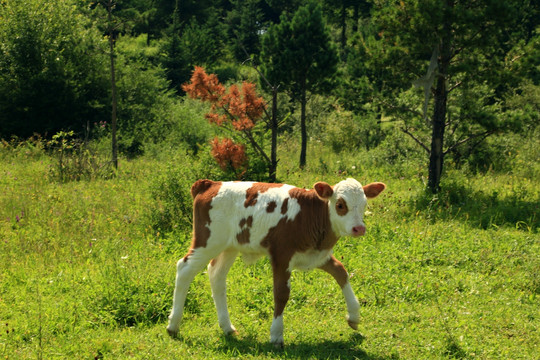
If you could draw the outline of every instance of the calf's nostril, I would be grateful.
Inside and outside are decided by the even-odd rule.
[[[366,230],[365,226],[355,226],[357,227],[353,227],[353,234],[356,235],[364,235]]]

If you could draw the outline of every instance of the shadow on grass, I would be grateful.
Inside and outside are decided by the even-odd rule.
[[[367,352],[360,347],[366,338],[356,332],[347,339],[337,340],[327,340],[319,342],[294,342],[286,343],[283,349],[277,348],[268,342],[261,342],[249,335],[243,338],[239,338],[232,336],[222,336],[222,344],[219,350],[225,354],[233,356],[239,356],[248,354],[254,356],[267,356],[272,358],[287,359],[352,359],[381,360],[390,358],[366,353]]]
[[[511,194],[502,195],[496,190],[475,189],[457,182],[452,182],[443,185],[439,193],[434,195],[427,191],[412,199],[414,205],[409,208],[416,213],[420,211],[433,220],[442,220],[455,219],[466,222],[482,229],[487,229],[491,227],[508,226],[527,231],[537,232],[540,225],[540,205],[537,199],[531,199],[528,193],[513,189]]]

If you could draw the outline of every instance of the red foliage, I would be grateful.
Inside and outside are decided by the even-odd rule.
[[[233,140],[228,138],[225,138],[220,141],[216,136],[211,142],[212,150],[211,148],[211,153],[217,162],[221,169],[225,171],[231,168],[235,170],[239,170],[245,165],[247,158],[244,145],[239,144],[235,144]]]
[[[219,81],[215,74],[208,75],[202,67],[195,67],[190,83],[184,84],[181,88],[192,98],[212,103],[211,110],[204,116],[208,121],[219,126],[225,126],[229,124],[234,130],[243,132],[253,144],[254,140],[250,131],[262,116],[266,106],[263,98],[257,95],[254,83],[243,82],[241,87],[233,84],[227,90]],[[211,153],[223,171],[234,169],[240,177],[244,173],[247,160],[244,145],[235,144],[233,140],[226,138],[220,141],[217,137],[211,141]]]
[[[266,105],[262,97],[257,96],[255,89],[255,84],[247,82],[243,82],[241,89],[235,84],[231,85],[227,91],[219,81],[215,74],[208,75],[202,67],[195,67],[190,83],[182,85],[182,89],[192,98],[208,101],[212,103],[212,110],[205,116],[209,121],[220,126],[224,125],[229,120],[235,130],[242,131],[249,130],[253,128],[262,115]]]
[[[208,75],[202,67],[195,66],[190,83],[182,85],[182,89],[192,98],[196,99],[200,99],[203,101],[209,101],[213,103],[217,102],[225,92],[225,88],[219,81],[215,74]]]

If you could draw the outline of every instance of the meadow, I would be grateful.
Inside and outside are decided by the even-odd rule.
[[[117,174],[70,181],[55,180],[56,155],[31,142],[19,144],[2,143],[0,155],[0,358],[7,359],[466,359],[532,359],[540,357],[540,244],[539,225],[540,177],[538,132],[527,141],[516,140],[513,154],[500,154],[511,162],[503,171],[474,172],[448,164],[440,193],[434,196],[425,192],[426,168],[423,158],[411,156],[388,160],[382,149],[335,152],[313,141],[310,145],[307,167],[300,171],[297,166],[298,143],[290,140],[280,143],[279,181],[310,188],[318,179],[333,183],[350,176],[362,182],[383,181],[389,186],[386,192],[371,202],[366,218],[367,232],[363,239],[341,238],[334,251],[351,275],[351,283],[362,305],[359,332],[347,327],[345,303],[336,283],[325,272],[293,273],[291,298],[285,311],[285,349],[274,349],[268,342],[273,307],[271,269],[266,258],[248,267],[238,258],[228,277],[230,318],[240,333],[234,337],[225,337],[219,328],[206,273],[198,274],[191,286],[179,339],[168,338],[165,328],[172,301],[176,261],[185,254],[190,242],[188,186],[199,176],[214,176],[211,164],[187,155],[183,149],[171,149],[160,155],[155,151],[131,160],[121,158]]]

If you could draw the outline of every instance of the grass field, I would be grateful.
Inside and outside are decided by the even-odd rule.
[[[312,145],[310,161],[305,171],[296,171],[296,158],[283,157],[280,163],[279,179],[306,188],[319,179],[332,183],[350,175],[362,182],[385,181],[389,189],[371,203],[366,219],[367,233],[362,239],[342,238],[334,250],[351,274],[352,285],[362,305],[359,332],[355,332],[347,326],[345,304],[337,284],[324,272],[293,273],[291,298],[285,311],[285,350],[275,350],[268,342],[273,307],[270,266],[265,259],[247,268],[239,258],[229,274],[229,304],[232,320],[240,335],[226,338],[219,328],[206,273],[198,274],[191,286],[179,339],[168,338],[165,328],[172,301],[176,261],[184,254],[190,242],[190,231],[182,226],[163,233],[154,223],[161,206],[153,194],[161,178],[189,169],[190,159],[180,154],[166,161],[148,156],[129,161],[122,159],[116,178],[62,182],[54,181],[49,174],[57,161],[40,149],[27,145],[16,148],[4,146],[0,152],[0,358],[11,359],[435,359],[453,358],[504,359],[540,359],[540,237],[538,233],[540,193],[538,151],[516,156],[513,170],[473,175],[448,168],[441,192],[436,198],[424,193],[425,166],[419,160],[386,165],[370,160],[371,153],[336,155]],[[294,144],[285,144],[281,154],[296,154]]]

